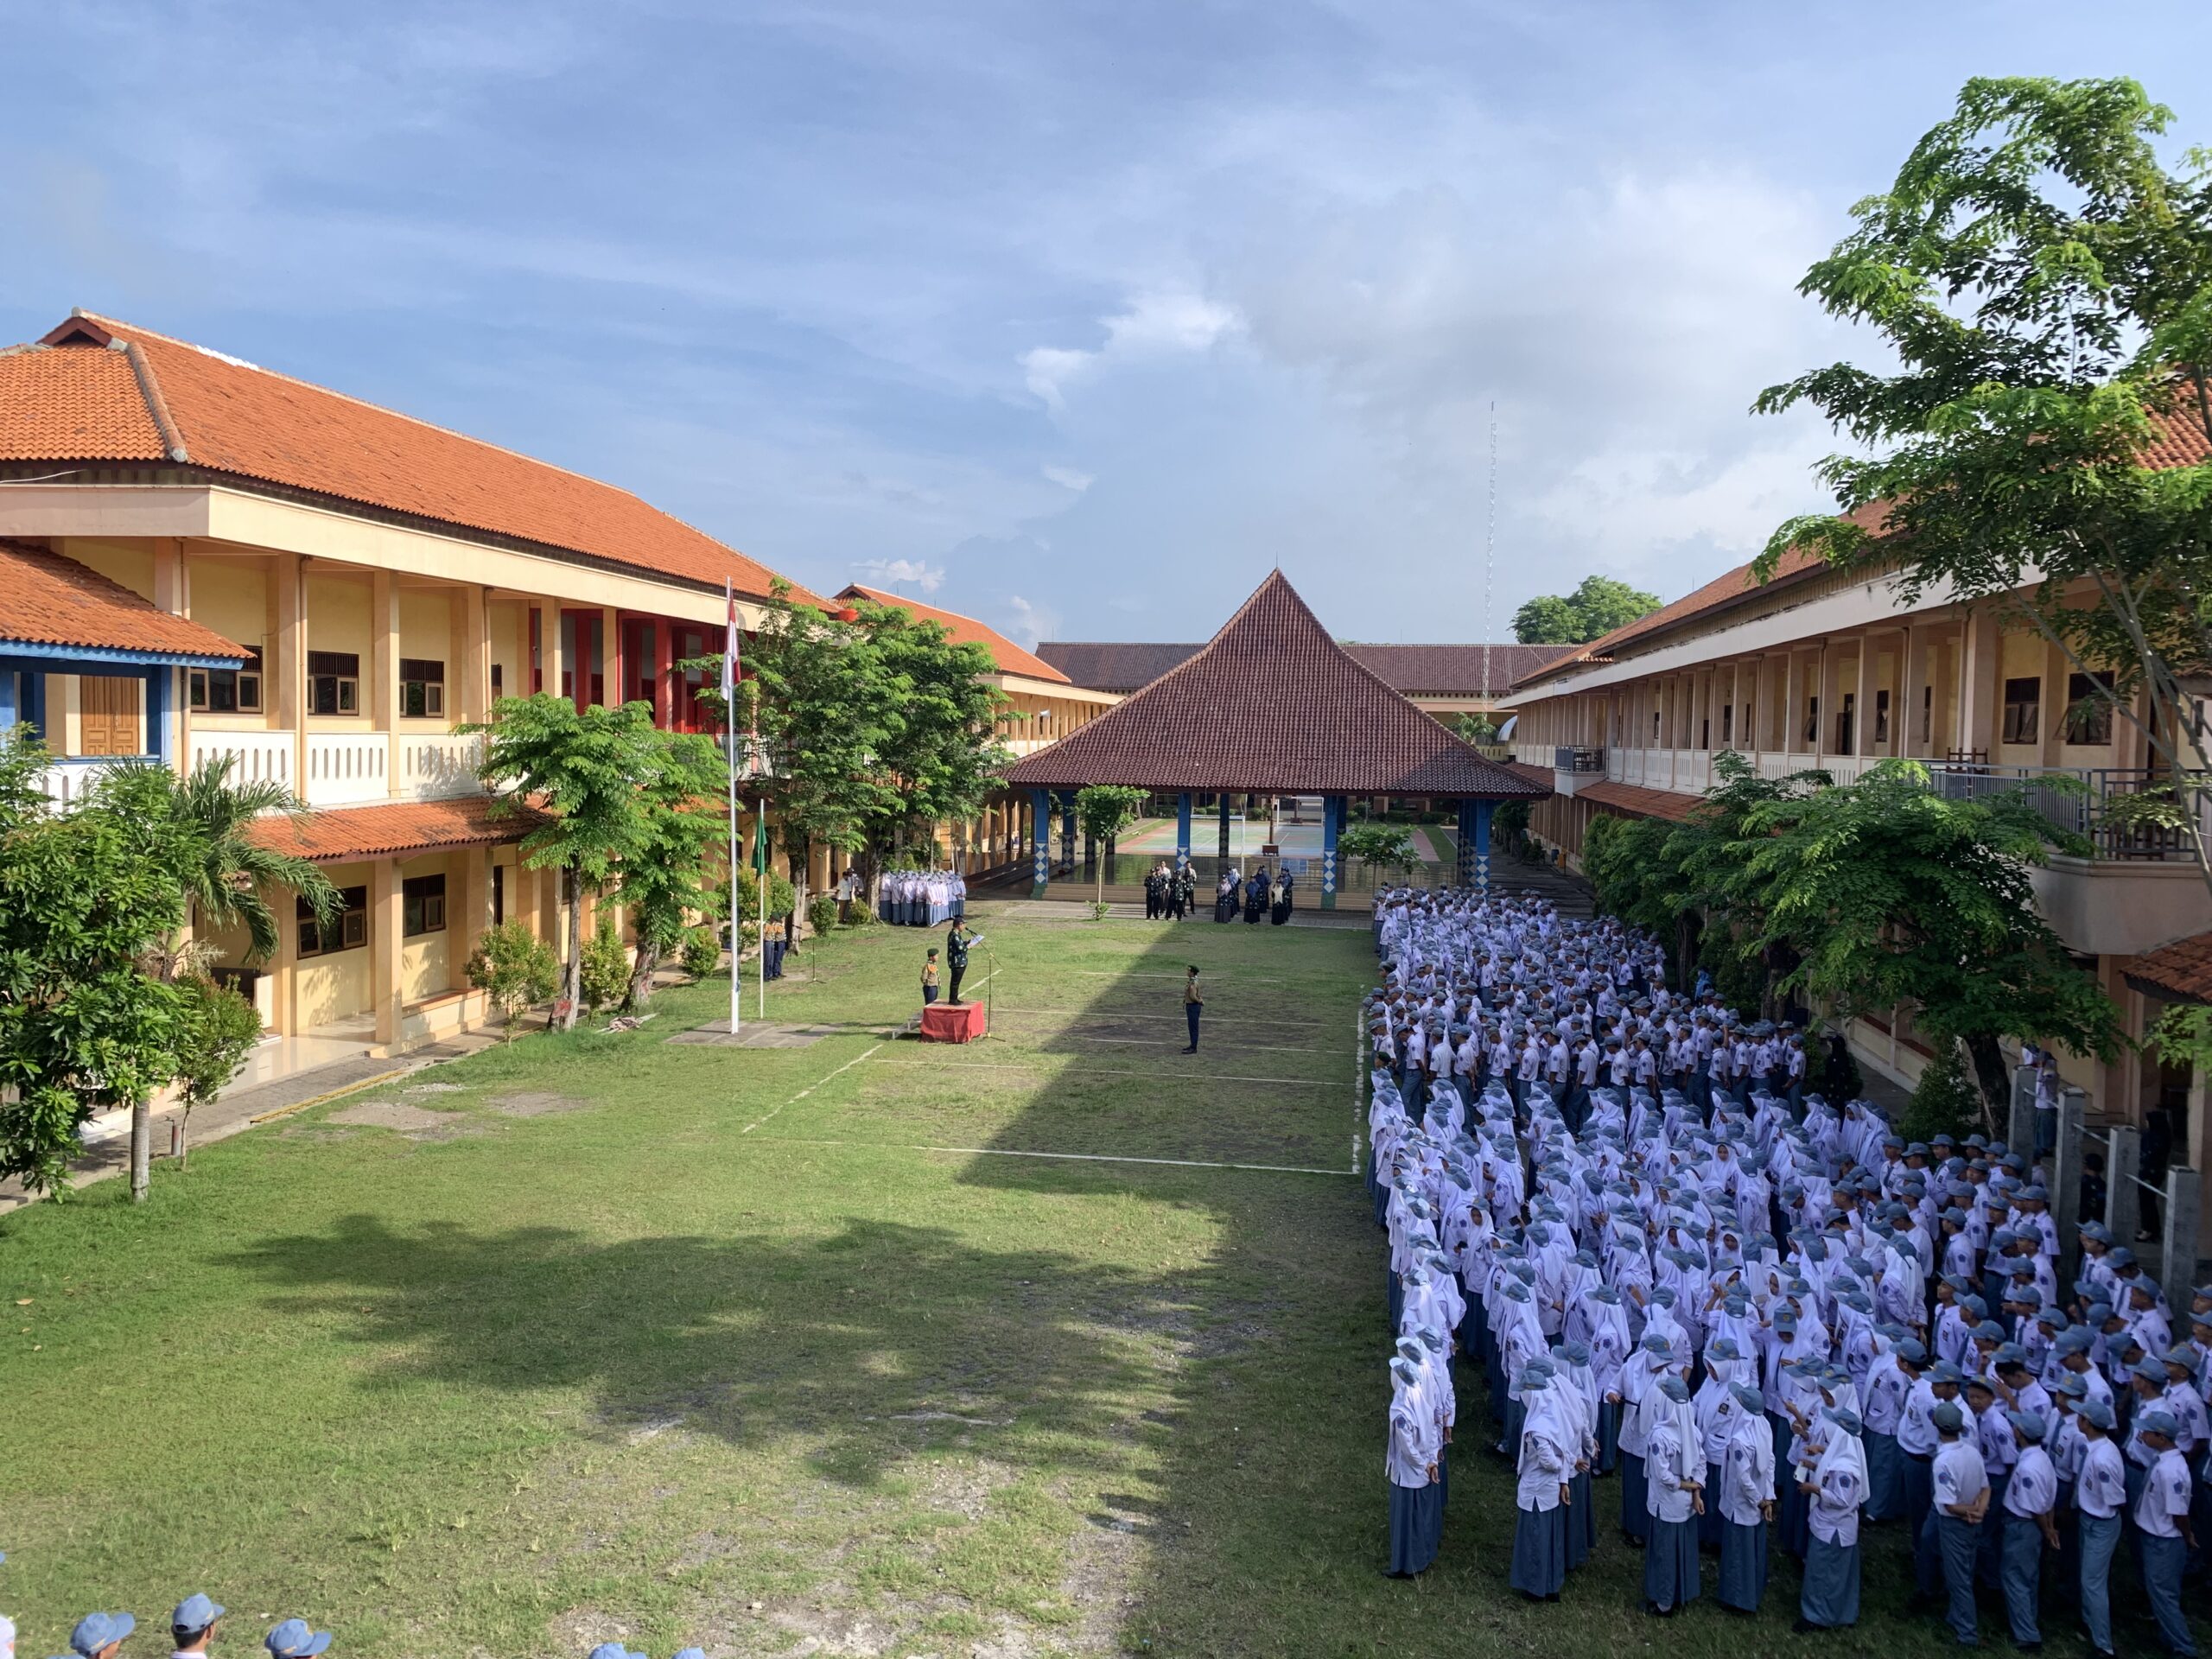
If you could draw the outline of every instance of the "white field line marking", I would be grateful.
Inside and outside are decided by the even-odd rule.
[[[1063,1033],[1075,1040],[1100,1044],[1113,1044],[1182,1047],[1172,1039],[1159,1039],[1086,1035],[1080,1033]],[[1260,1051],[1268,1054],[1325,1054],[1334,1052],[1333,1049],[1264,1045]]]
[[[1153,1007],[1146,1007],[1121,1012],[1037,1008],[1008,1008],[995,1010],[997,1016],[1022,1015],[1062,1016],[1071,1019],[1101,1020],[1121,1021],[1137,1020],[1173,1020],[1179,1022],[1181,1004],[1177,1003],[1175,1014],[1171,1015]],[[1207,1026],[1227,1023],[1281,1025],[1280,1021],[1262,1019],[1209,1014],[1206,1018]]]
[[[1143,1157],[1129,1155],[1088,1154],[1001,1148],[985,1148],[844,1141],[767,1137],[766,1144],[917,1151],[936,1154],[978,1156],[989,1155],[1058,1160],[1111,1162],[1176,1167],[1311,1174],[1342,1178],[1343,1171],[1314,1167]]]
[[[1133,977],[1147,977],[1179,980],[1185,976],[1180,973],[1165,972],[1107,970],[1072,970],[1085,976]],[[1224,969],[1220,971],[1227,977],[1233,977],[1239,983],[1281,984],[1287,982],[1279,978],[1252,976]]]
[[[1362,1086],[1365,1074],[1364,1064],[1367,1036],[1361,1009],[1356,1007],[1354,1014],[1355,1026],[1354,1071],[1352,1096],[1353,1119],[1351,1139],[1351,1171],[1356,1175],[1360,1173],[1363,1137],[1362,1112]]]
[[[772,1119],[788,1105],[807,1097],[817,1090],[845,1071],[868,1059],[885,1045],[880,1041],[861,1055],[845,1063],[745,1128],[740,1133],[747,1136]]]
[[[1161,1073],[1155,1071],[1085,1071],[1079,1075],[1085,1077],[1126,1077],[1159,1078],[1166,1075],[1179,1081],[1229,1081],[1291,1086],[1334,1087],[1322,1079],[1270,1077],[1229,1074],[1208,1074]],[[897,1060],[877,1062],[889,1069],[965,1069],[1032,1071],[1048,1070],[1044,1065],[1001,1065],[952,1061],[918,1061]]]

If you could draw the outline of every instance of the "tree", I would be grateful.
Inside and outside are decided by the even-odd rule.
[[[1402,827],[1380,823],[1363,823],[1345,827],[1338,835],[1338,855],[1348,864],[1354,860],[1365,863],[1371,871],[1389,869],[1409,870],[1414,861],[1414,848],[1410,832]]]
[[[175,981],[177,1010],[174,1033],[174,1077],[183,1120],[179,1139],[180,1168],[188,1160],[189,1121],[194,1109],[212,1102],[237,1076],[249,1054],[262,1039],[263,1028],[258,1011],[239,994],[199,974],[188,974]]]
[[[182,874],[191,912],[201,931],[241,926],[248,934],[248,962],[264,961],[280,948],[279,915],[268,901],[272,894],[304,899],[321,921],[335,921],[343,900],[322,869],[307,858],[272,848],[248,833],[253,823],[277,814],[299,818],[308,810],[305,803],[275,780],[230,781],[236,756],[204,759],[181,779],[162,768],[160,775],[171,781],[170,812],[195,832],[196,851]]]
[[[1585,644],[1660,608],[1659,597],[1616,579],[1592,575],[1586,577],[1567,595],[1540,595],[1522,604],[1512,621],[1516,639],[1523,644]]]
[[[583,948],[578,989],[584,1006],[593,1011],[618,1004],[628,990],[630,980],[630,958],[623,945],[616,919],[611,909],[601,912],[594,933]]]
[[[1783,983],[1845,1017],[1911,1007],[1917,1026],[1934,1045],[1962,1044],[1992,1111],[2009,1097],[2000,1038],[2054,1043],[2106,1060],[2119,1046],[2119,1014],[2094,977],[2075,966],[2036,906],[2029,868],[2045,861],[2055,832],[2044,816],[2018,798],[1953,802],[1933,792],[1926,767],[1910,760],[1880,761],[1852,786],[1818,788],[1754,805],[1742,815],[1742,836],[1722,854],[1736,861],[1741,887],[1757,893],[1764,915],[1753,947],[1788,946],[1799,958]]]
[[[1492,742],[1496,738],[1498,728],[1486,715],[1479,712],[1469,712],[1451,723],[1453,733],[1470,744],[1485,744]]]
[[[2210,884],[2199,804],[2208,770],[2204,731],[2182,683],[2212,663],[2212,158],[2194,151],[2183,174],[2168,169],[2157,148],[2172,118],[2133,80],[1971,79],[1948,117],[1921,138],[1889,188],[1853,209],[1856,227],[1799,284],[1832,315],[1871,327],[1897,367],[1886,373],[1839,361],[1764,391],[1758,411],[1815,406],[1867,452],[1830,456],[1817,467],[1844,516],[1794,519],[1774,532],[1758,567],[1770,575],[1793,550],[1848,567],[1891,569],[1907,601],[1929,594],[1992,603],[2061,649],[2096,700],[2145,737],[2164,786],[2107,810],[2158,823],[2189,840]]]
[[[179,1001],[175,987],[145,969],[145,958],[185,923],[183,874],[200,852],[192,834],[172,810],[171,778],[156,766],[121,765],[105,770],[80,801],[65,812],[52,810],[36,784],[47,755],[21,726],[0,737],[0,1175],[20,1175],[32,1192],[62,1191],[81,1123],[102,1106],[127,1105],[132,1109],[132,1198],[145,1198],[149,1100],[174,1076]]]
[[[465,969],[470,984],[486,992],[489,1003],[501,1014],[505,1039],[511,1044],[514,1025],[523,1012],[551,996],[559,980],[560,964],[550,945],[537,938],[524,923],[512,920],[485,931]]]
[[[650,803],[660,789],[671,751],[654,727],[652,705],[641,702],[579,710],[568,697],[543,694],[498,701],[490,721],[460,728],[487,738],[480,774],[493,795],[491,811],[495,817],[534,811],[542,816],[519,844],[526,865],[558,869],[568,912],[561,1027],[572,1029],[579,1011],[582,964],[582,900],[585,893],[605,890],[626,859],[646,849],[653,830]]]
[[[1081,789],[1076,798],[1076,812],[1084,834],[1103,844],[1109,842],[1138,817],[1149,797],[1149,791],[1132,785],[1096,785]],[[1098,860],[1096,903],[1103,906],[1107,860]]]
[[[636,934],[634,955],[623,1007],[632,1009],[650,1000],[653,976],[663,960],[680,949],[686,929],[718,903],[717,887],[709,879],[709,863],[723,861],[727,822],[719,798],[726,785],[725,763],[711,741],[700,735],[656,732],[653,741],[659,762],[639,782],[639,836],[620,862],[617,893]]]

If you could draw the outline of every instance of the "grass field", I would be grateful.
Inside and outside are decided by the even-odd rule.
[[[336,1630],[348,1656],[573,1656],[618,1634],[659,1656],[685,1639],[728,1655],[1374,1654],[1793,1651],[1794,1578],[1778,1570],[1765,1615],[1747,1624],[1703,1604],[1665,1625],[1637,1613],[1637,1563],[1611,1537],[1556,1608],[1529,1608],[1505,1590],[1512,1499],[1503,1465],[1461,1446],[1442,1561],[1414,1584],[1383,1580],[1382,1254],[1355,1178],[1355,999],[1371,964],[1364,931],[1077,922],[988,923],[996,1035],[964,1050],[885,1039],[912,1007],[923,936],[880,928],[810,948],[804,977],[772,988],[771,1017],[850,1027],[804,1050],[734,1050],[664,1040],[721,1012],[721,982],[664,994],[643,1033],[536,1037],[205,1149],[135,1212],[115,1182],[1,1219],[0,1607],[17,1618],[27,1656],[59,1649],[74,1617],[96,1605],[150,1616],[204,1586],[245,1624],[297,1612]],[[1938,1652],[1933,1624],[1903,1619],[1895,1539],[1871,1535],[1867,1624],[1836,1651]],[[1205,1048],[1184,1057],[1177,980],[1192,960],[1210,977]]]

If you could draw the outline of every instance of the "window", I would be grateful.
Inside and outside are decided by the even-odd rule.
[[[422,718],[442,717],[444,711],[443,663],[435,659],[400,658],[400,713],[404,717]]]
[[[262,652],[257,648],[248,648],[246,663],[238,669],[203,670],[196,669],[188,671],[189,707],[200,712],[260,712],[263,708]]]
[[[1932,728],[1933,685],[1923,686],[1923,696],[1919,720],[1918,739],[1924,743],[1930,741]]]
[[[352,715],[359,711],[359,658],[356,653],[312,651],[308,653],[308,712],[319,715]]]
[[[493,926],[504,925],[505,920],[505,866],[494,864],[491,871],[491,892]]]
[[[2108,746],[2113,739],[2113,706],[2104,695],[2113,684],[2113,676],[2107,671],[2093,675],[2077,672],[2069,675],[2065,741],[2071,745]]]
[[[1890,741],[1891,692],[1885,689],[1878,689],[1876,694],[1873,740],[1878,745]]]
[[[1802,741],[1808,749],[1816,744],[1819,714],[1819,700],[1817,696],[1808,697],[1806,707],[1806,715],[1802,732]]]
[[[2008,678],[2004,682],[2003,709],[2000,741],[2006,744],[2028,744],[2038,741],[2041,678],[2037,676]]]
[[[1732,741],[1733,703],[1723,705],[1721,711],[1721,739],[1724,748]]]
[[[446,925],[446,877],[443,874],[404,879],[402,885],[403,935],[409,938],[444,931]]]
[[[1847,754],[1854,752],[1855,691],[1842,694],[1842,706],[1836,717],[1834,753]]]
[[[367,938],[367,887],[355,887],[340,890],[343,912],[327,927],[319,922],[303,899],[297,906],[298,955],[303,958],[362,948]]]
[[[496,700],[504,695],[503,678],[503,665],[495,662],[490,665],[490,686],[492,697]]]

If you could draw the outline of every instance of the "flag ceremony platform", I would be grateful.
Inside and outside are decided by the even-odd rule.
[[[984,1004],[974,1001],[954,1005],[942,1002],[925,1007],[920,1015],[919,1037],[925,1042],[965,1044],[987,1035],[988,1025]]]

